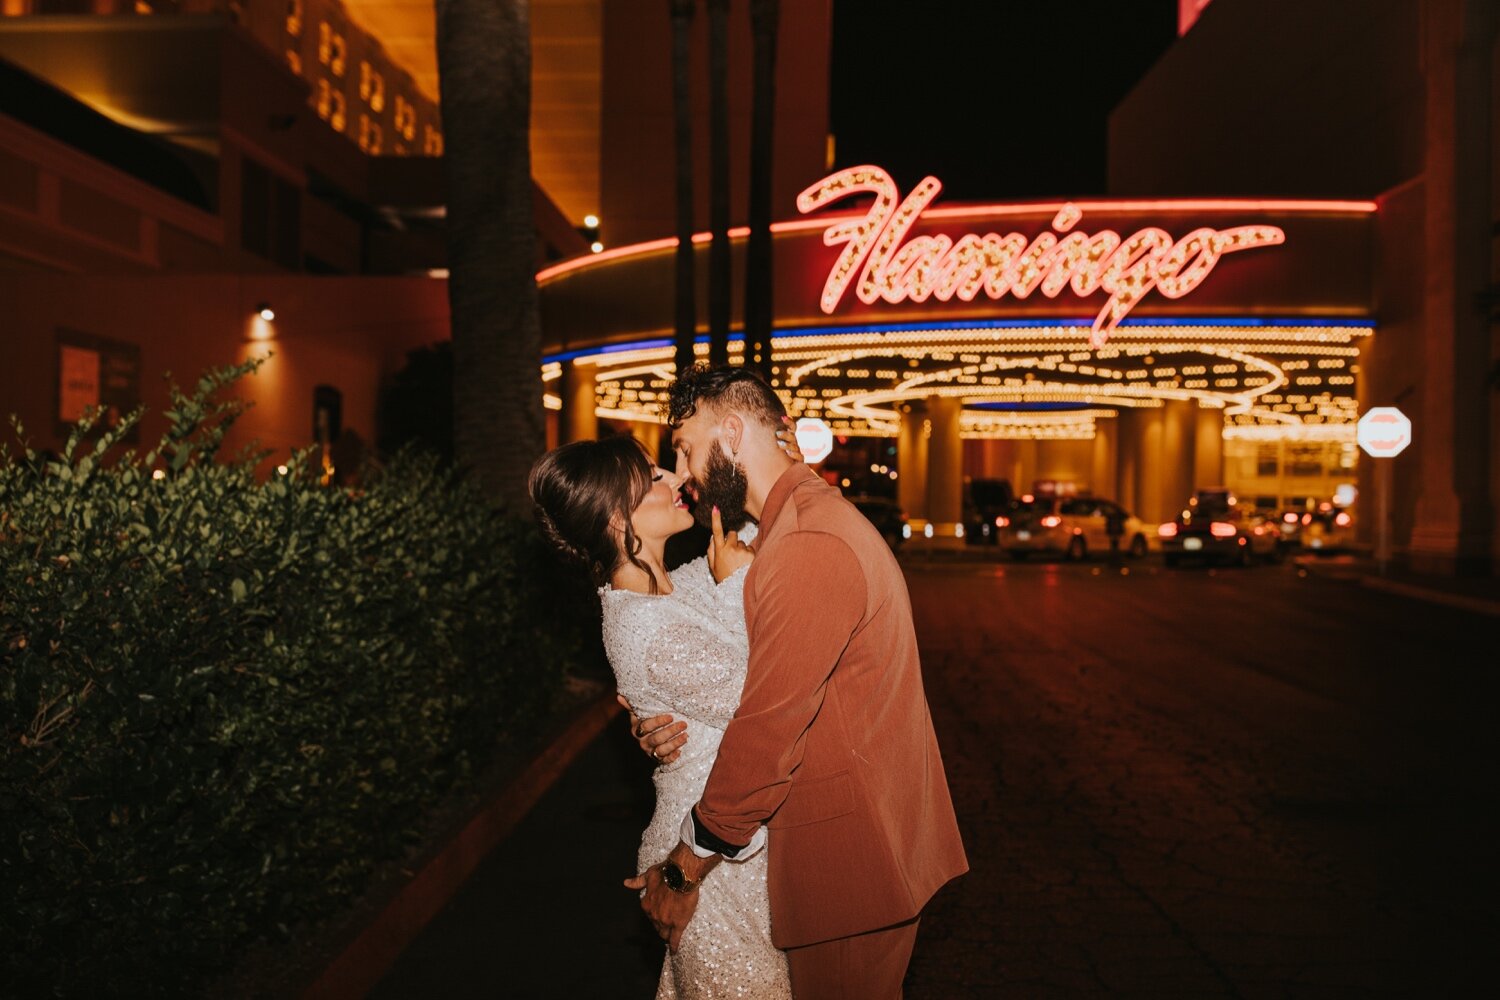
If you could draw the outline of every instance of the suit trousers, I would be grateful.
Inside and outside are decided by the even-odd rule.
[[[916,940],[919,917],[888,928],[786,950],[794,1000],[901,1000],[903,982]]]

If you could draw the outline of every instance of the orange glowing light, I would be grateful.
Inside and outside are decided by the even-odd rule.
[[[843,247],[827,278],[819,303],[823,312],[833,314],[851,284],[862,303],[961,299],[970,302],[982,292],[990,298],[1025,298],[1036,290],[1053,299],[1070,287],[1080,298],[1102,290],[1109,298],[1094,320],[1091,347],[1101,347],[1121,321],[1152,288],[1174,300],[1197,289],[1224,254],[1285,242],[1285,232],[1276,226],[1248,225],[1222,230],[1200,227],[1178,240],[1162,229],[1148,226],[1127,237],[1107,228],[1092,235],[1071,231],[1082,219],[1084,209],[1073,203],[1061,204],[1051,221],[1052,230],[1028,239],[1024,234],[969,233],[956,239],[943,234],[908,236],[919,218],[936,216],[929,208],[942,186],[935,177],[926,177],[902,200],[893,179],[879,167],[859,166],[837,172],[802,191],[796,202],[804,215],[854,195],[873,194],[873,202],[863,217],[838,217],[824,230],[824,245]]]
[[[1216,521],[1211,523],[1210,528],[1211,534],[1216,538],[1227,538],[1234,537],[1238,531],[1232,523]]]

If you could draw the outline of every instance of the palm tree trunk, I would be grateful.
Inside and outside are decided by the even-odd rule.
[[[745,339],[744,364],[755,367],[770,383],[772,363],[773,296],[771,218],[776,59],[780,0],[751,0],[750,12],[753,38],[752,121],[749,199],[749,240],[747,249],[744,309]]]
[[[528,0],[436,0],[436,36],[444,133],[450,309],[453,346],[455,455],[489,497],[513,511],[527,510],[525,482],[531,461],[544,449],[545,438],[539,369],[541,337],[534,272],[535,256],[529,133],[531,63]]]
[[[711,230],[709,304],[710,363],[717,366],[728,365],[728,340],[731,310],[731,262],[729,238],[730,197],[729,186],[729,140],[727,66],[729,0],[708,0],[710,92],[710,226]]]
[[[675,256],[674,360],[677,372],[683,372],[695,362],[694,345],[696,334],[696,300],[695,251],[692,239],[694,228],[692,117],[690,78],[691,60],[691,25],[697,0],[670,0],[673,36],[673,91],[675,135],[676,201],[676,229],[678,241]]]

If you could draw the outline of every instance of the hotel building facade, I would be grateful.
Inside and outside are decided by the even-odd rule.
[[[1375,536],[1375,468],[1355,444],[1355,423],[1370,406],[1397,405],[1413,420],[1412,445],[1394,460],[1391,523],[1397,556],[1424,570],[1489,573],[1500,560],[1500,341],[1497,337],[1497,14],[1484,0],[1391,0],[1351,17],[1337,0],[1219,0],[1184,5],[1183,34],[1112,115],[1108,195],[1029,202],[948,203],[936,177],[903,191],[875,165],[836,165],[828,137],[829,1],[784,6],[775,179],[775,383],[795,415],[821,418],[848,442],[879,441],[901,505],[940,539],[961,531],[966,481],[1007,479],[1019,493],[1039,485],[1113,497],[1148,521],[1167,520],[1195,488],[1226,484],[1252,504],[1275,509],[1354,492],[1361,537]],[[373,441],[379,389],[412,349],[446,337],[440,151],[432,30],[408,5],[378,0],[173,4],[72,2],[0,0],[0,61],[56,113],[16,100],[0,106],[0,307],[10,320],[12,362],[0,376],[0,409],[20,411],[37,438],[56,439],[83,398],[162,406],[155,374],[169,368],[182,377],[272,346],[244,432],[279,450],[311,443],[318,388],[341,392],[344,425]],[[666,3],[534,2],[534,141],[545,388],[555,441],[626,428],[649,442],[662,434],[656,404],[672,373],[672,132]],[[746,3],[736,3],[731,66],[735,207],[745,206],[749,98]],[[695,106],[700,220],[706,224],[707,107],[701,86]],[[706,331],[706,241],[699,240],[700,332]],[[69,390],[64,365],[97,371]],[[735,275],[741,275],[745,232],[734,231]]]

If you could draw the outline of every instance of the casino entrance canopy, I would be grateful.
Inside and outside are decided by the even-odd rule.
[[[904,196],[878,167],[842,171],[810,187],[798,198],[802,217],[774,225],[774,381],[795,416],[820,416],[842,435],[895,436],[904,403],[936,397],[960,399],[963,438],[1091,438],[1099,420],[1183,400],[1222,413],[1224,438],[1352,440],[1361,345],[1372,333],[1372,201],[1158,199],[950,205],[937,202],[940,184],[930,177]],[[598,416],[657,422],[657,401],[672,376],[673,239],[616,248],[547,268],[538,275],[547,345],[543,369],[549,408],[561,408],[560,378],[592,375]],[[700,316],[705,312],[708,236],[697,235]],[[742,274],[745,230],[732,231],[736,275]],[[730,346],[736,362],[741,341],[737,331]]]

